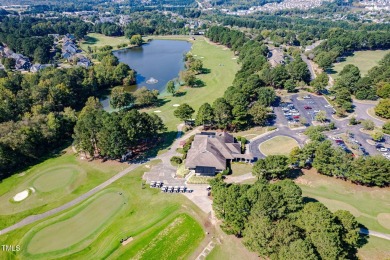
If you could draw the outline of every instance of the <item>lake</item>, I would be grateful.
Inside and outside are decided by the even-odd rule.
[[[172,40],[152,40],[152,41],[139,47],[114,51],[114,55],[122,62],[128,65],[137,72],[137,88],[145,86],[150,89],[156,89],[163,92],[168,81],[178,77],[179,72],[184,69],[183,53],[184,54],[191,50],[191,43],[186,41]],[[147,80],[151,78],[155,78],[158,82],[154,84],[148,84]]]
[[[189,51],[190,51],[192,44],[186,41],[174,40],[153,40],[141,46],[132,48],[115,51],[113,53],[120,61],[128,65],[137,72],[137,85],[126,89],[133,91],[139,88],[145,86],[149,89],[156,89],[163,92],[168,81],[173,79],[178,78],[179,72],[184,69],[184,64],[183,55]],[[102,102],[105,109],[110,111],[109,104],[109,100],[105,98]],[[158,83],[150,82],[150,79],[155,79]]]

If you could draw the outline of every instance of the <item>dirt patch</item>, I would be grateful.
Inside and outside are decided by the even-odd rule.
[[[134,240],[133,237],[130,237],[128,238],[121,243],[123,246],[124,246],[133,241]]]
[[[390,229],[390,213],[380,213],[379,215],[378,213],[377,219],[380,224],[381,225],[386,228],[389,229]]]

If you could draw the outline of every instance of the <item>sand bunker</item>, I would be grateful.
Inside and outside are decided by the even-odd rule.
[[[179,107],[181,105],[179,104],[173,104],[174,107]]]
[[[234,57],[233,56],[232,60],[236,60],[238,58]]]
[[[161,113],[161,110],[155,110],[157,111],[153,111],[156,113]]]
[[[13,198],[13,200],[19,202],[17,201],[21,201],[25,199],[29,196],[29,189],[27,189],[23,191],[16,194]]]

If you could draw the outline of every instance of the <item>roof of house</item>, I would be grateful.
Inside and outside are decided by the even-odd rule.
[[[186,167],[190,168],[194,168],[197,166],[215,167],[217,169],[226,169],[226,158],[216,146],[217,142],[214,140],[218,140],[209,136],[203,135],[196,135],[192,144],[191,148],[188,152],[186,162]]]
[[[195,135],[194,141],[192,142],[191,147],[187,154],[186,165],[187,168],[194,168],[197,166],[210,167],[214,167],[219,170],[222,170],[226,168],[226,160],[229,159],[240,158],[244,158],[253,159],[253,156],[250,154],[241,154],[241,146],[239,143],[235,143],[233,136],[225,132],[218,133],[208,132],[202,132],[201,134]]]

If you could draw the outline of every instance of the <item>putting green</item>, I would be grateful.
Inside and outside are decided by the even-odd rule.
[[[297,141],[294,139],[290,137],[286,136],[276,136],[260,144],[259,147],[260,152],[264,154],[265,155],[289,155],[292,149],[299,146]]]
[[[72,167],[69,166],[65,167],[61,167],[50,169],[41,174],[33,181],[33,185],[37,191],[45,192],[49,192],[61,188],[68,186],[75,179],[77,174],[79,173],[79,169],[76,167]]]
[[[93,200],[83,204],[71,211],[59,217],[58,221],[41,228],[36,231],[32,230],[29,234],[33,234],[31,238],[27,234],[27,250],[28,254],[33,255],[41,254],[63,250],[68,250],[73,246],[77,246],[81,241],[89,239],[90,242],[94,241],[90,238],[104,228],[113,218],[112,217],[121,209],[126,199],[116,191],[107,191]]]

